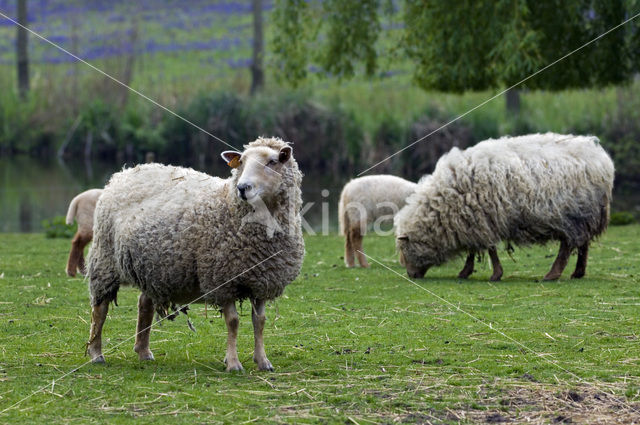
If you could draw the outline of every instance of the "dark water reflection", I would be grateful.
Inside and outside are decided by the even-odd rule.
[[[87,189],[104,186],[113,173],[133,164],[98,161],[87,162],[79,161],[45,161],[29,157],[0,157],[0,232],[33,232],[42,230],[42,220],[66,214],[69,202],[77,194]],[[303,197],[305,205],[312,203],[305,214],[305,219],[316,232],[322,231],[322,203],[326,204],[324,209],[329,211],[329,231],[337,231],[337,204],[341,188],[351,177],[346,175],[340,176],[306,172],[303,181]],[[229,169],[220,159],[220,163],[180,164],[221,177],[227,177],[230,173]]]
[[[87,162],[79,161],[62,162],[54,160],[44,161],[28,157],[0,157],[0,232],[33,232],[42,230],[42,220],[65,214],[70,201],[76,194],[90,188],[103,187],[113,173],[133,164],[98,161]],[[308,208],[304,216],[312,229],[319,233],[325,228],[332,232],[337,231],[337,204],[341,188],[352,177],[350,174],[318,173],[303,170],[305,177],[303,181],[303,199]],[[617,182],[614,197],[613,210],[633,211],[636,216],[640,213],[640,188],[638,184]],[[229,176],[229,170],[223,161],[213,163],[187,164],[197,170],[223,177]]]

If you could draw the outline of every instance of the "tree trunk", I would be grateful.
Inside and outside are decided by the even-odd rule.
[[[72,102],[73,112],[76,116],[79,112],[79,61],[74,60],[73,64],[72,87],[73,98]],[[78,25],[78,14],[72,12],[71,17],[71,52],[76,55],[80,55],[79,48]]]
[[[506,96],[506,105],[507,113],[512,116],[518,116],[520,112],[520,108],[521,104],[520,99],[520,91],[521,90],[514,88],[507,91]]]
[[[252,75],[252,82],[250,92],[252,95],[261,90],[264,85],[264,71],[263,69],[264,53],[263,16],[262,11],[262,0],[252,0],[253,18],[253,58],[251,67]]]
[[[136,18],[132,18],[131,25],[129,43],[131,50],[127,56],[122,77],[121,80],[127,87],[122,87],[122,93],[120,97],[120,105],[121,109],[124,109],[127,103],[129,92],[130,91],[128,87],[130,86],[133,78],[133,74],[136,57],[136,51],[138,35],[138,22]]]
[[[28,44],[28,33],[25,27],[27,26],[27,0],[17,0],[17,13],[18,11],[17,21],[20,25],[17,26],[16,50],[17,60],[18,88],[21,99],[25,99],[29,90]]]

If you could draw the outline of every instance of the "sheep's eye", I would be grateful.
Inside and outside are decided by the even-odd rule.
[[[276,164],[277,162],[276,160],[272,159],[270,159],[267,164],[268,166],[272,166]]]

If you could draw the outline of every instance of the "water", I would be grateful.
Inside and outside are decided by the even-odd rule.
[[[46,161],[23,156],[0,157],[0,232],[42,232],[42,220],[65,215],[70,201],[77,194],[87,189],[103,187],[113,173],[133,164],[99,161],[84,162],[80,161],[63,162],[54,160]],[[339,176],[304,172],[305,176],[303,180],[303,196],[304,204],[311,204],[304,216],[310,227],[318,233],[323,227],[323,208],[329,211],[328,219],[329,231],[337,232],[337,204],[341,188],[352,177],[347,175]],[[174,164],[191,166],[197,170],[221,177],[227,177],[231,171],[221,160],[215,163],[193,164]]]
[[[123,166],[132,164],[98,161],[85,162],[81,161],[64,162],[53,160],[45,161],[23,156],[0,157],[0,232],[38,232],[42,230],[42,220],[65,215],[70,201],[77,194],[90,188],[103,187],[113,173],[120,170]],[[305,176],[303,180],[303,201],[305,205],[311,204],[303,216],[314,231],[319,232],[328,224],[328,230],[332,232],[338,231],[337,206],[341,188],[353,175],[345,173],[328,175],[303,169]],[[617,211],[632,211],[636,216],[640,215],[640,184],[628,182],[624,183],[616,182],[612,210]],[[198,170],[214,175],[225,177],[229,175],[229,170],[221,160],[213,163],[193,164],[186,164]]]

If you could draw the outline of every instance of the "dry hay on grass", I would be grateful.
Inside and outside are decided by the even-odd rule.
[[[461,419],[474,423],[507,423],[556,424],[566,423],[583,424],[640,424],[640,402],[628,402],[622,395],[615,395],[592,386],[584,385],[568,389],[560,389],[556,386],[534,383],[526,384],[511,386],[503,392],[484,399],[485,404],[493,406],[498,405],[502,407],[496,409],[495,407],[485,411],[471,410],[456,412]],[[614,391],[619,394],[624,391]]]

